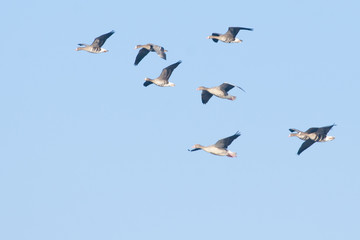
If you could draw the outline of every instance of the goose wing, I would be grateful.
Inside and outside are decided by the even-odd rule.
[[[135,66],[138,65],[141,60],[150,52],[149,50],[145,48],[141,48],[138,53],[135,60],[134,64]]]
[[[332,125],[323,127],[319,128],[318,127],[317,133],[320,134],[327,135],[327,134],[331,129],[334,125],[335,127],[335,124]]]
[[[157,54],[159,56],[163,59],[166,60],[166,58],[165,49],[162,47],[157,45],[153,45],[153,48],[154,50]]]
[[[178,62],[171,65],[163,69],[159,77],[157,78],[164,80],[168,80],[170,77],[173,71],[181,62],[182,61],[178,61]]]
[[[111,31],[111,32],[104,34],[94,39],[93,44],[92,42],[91,46],[97,48],[101,48],[102,46],[105,42],[114,32],[115,31]]]
[[[318,129],[316,132],[316,134],[318,138],[319,141],[325,139],[327,135],[327,134],[335,124],[334,124],[330,126],[327,126],[319,128]]]
[[[319,129],[320,128],[314,127],[312,128],[310,128],[304,132],[307,133],[308,133],[308,134],[317,132]]]
[[[252,28],[236,27],[229,27],[227,32],[224,34],[229,35],[230,35],[234,37],[237,35],[240,30],[246,30],[250,31],[254,30]]]
[[[236,87],[240,89],[245,92],[245,90],[238,86],[237,86],[226,82],[224,83],[219,86],[221,90],[224,90],[226,92],[230,91],[232,88]]]
[[[311,146],[311,145],[315,143],[316,142],[310,139],[309,139],[307,140],[302,144],[297,153],[297,155],[299,155],[305,150]]]
[[[143,84],[144,87],[146,87],[154,83],[150,81],[145,81]]]
[[[212,36],[219,36],[222,34],[216,33],[212,33]],[[215,42],[218,42],[218,39],[213,38],[211,39]]]
[[[203,104],[206,104],[213,95],[214,94],[212,94],[206,90],[202,90],[201,99]]]
[[[215,146],[219,148],[223,148],[226,149],[233,141],[234,140],[240,136],[241,135],[239,131],[238,131],[233,135],[231,136],[220,140],[215,143]]]

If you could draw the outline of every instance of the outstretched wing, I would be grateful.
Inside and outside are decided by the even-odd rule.
[[[316,142],[310,139],[309,139],[307,140],[302,144],[297,153],[297,155],[299,155],[305,150],[311,146],[311,145],[315,143]]]
[[[154,83],[150,81],[145,81],[143,84],[144,87],[146,87]]]
[[[241,135],[239,131],[238,131],[233,135],[231,136],[220,140],[215,143],[215,146],[220,148],[224,148],[226,149],[233,141],[234,140],[237,138]]]
[[[318,129],[315,133],[317,137],[317,139],[315,140],[320,141],[321,141],[326,138],[327,134],[330,130],[335,124],[334,124],[330,126],[327,126],[319,128]]]
[[[135,60],[134,64],[135,66],[139,64],[139,63],[150,51],[145,48],[141,48],[138,53]]]
[[[202,90],[201,99],[203,104],[206,104],[213,95],[214,94],[212,94],[205,90]]]
[[[102,46],[105,42],[114,32],[115,31],[111,31],[111,32],[104,34],[96,38],[95,39],[91,45],[92,47],[97,48],[101,48]]]
[[[315,127],[313,128],[309,128],[309,129],[304,132],[306,133],[310,133],[308,134],[313,133],[314,133],[318,131],[320,129]]]
[[[226,82],[222,84],[218,87],[226,92],[230,91],[232,88],[236,87],[240,89],[245,92],[245,90],[238,86],[237,86]]]
[[[237,35],[240,30],[246,30],[250,31],[254,30],[252,28],[236,27],[229,27],[227,32],[224,34],[229,35],[231,34],[234,38]]]
[[[153,48],[154,50],[157,54],[159,56],[163,59],[166,60],[166,58],[165,49],[162,47],[157,45],[153,45]]]
[[[164,80],[168,80],[170,77],[173,71],[181,62],[182,61],[178,61],[178,62],[171,65],[163,69],[159,77],[157,78]]]
[[[317,130],[318,135],[319,134],[322,134],[326,136],[329,131],[330,131],[333,126],[335,126],[335,124],[332,125],[323,127],[322,127]]]
[[[216,33],[212,33],[212,36],[219,36],[222,34]],[[218,41],[218,39],[212,38],[212,39],[216,44]]]

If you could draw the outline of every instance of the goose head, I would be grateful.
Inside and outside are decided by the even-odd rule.
[[[206,90],[207,88],[203,86],[201,86],[196,89],[198,90]]]
[[[193,148],[198,148],[202,149],[203,147],[203,146],[199,144],[195,144],[195,145],[191,147]]]
[[[288,137],[293,137],[298,136],[298,133],[290,133]]]

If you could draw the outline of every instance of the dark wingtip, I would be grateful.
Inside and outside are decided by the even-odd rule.
[[[242,88],[238,86],[237,86],[233,85],[238,88],[244,92],[246,93],[246,91]]]
[[[294,130],[293,129],[289,129],[290,132],[294,132]]]

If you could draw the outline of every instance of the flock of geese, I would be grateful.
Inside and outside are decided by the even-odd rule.
[[[332,136],[327,136],[328,133],[335,124],[319,128],[315,127],[310,128],[304,132],[293,128],[289,129],[290,132],[289,137],[295,136],[304,141],[297,153],[299,155],[313,144],[316,142],[328,142],[336,138]],[[195,144],[189,151],[193,152],[201,149],[212,154],[220,156],[236,157],[238,154],[227,149],[232,142],[241,135],[240,132],[236,132],[234,135],[218,140],[215,144],[207,146],[203,146],[199,144]],[[236,97],[228,94],[228,91],[236,87],[245,92],[245,90],[238,86],[226,82],[221,85],[209,88],[201,86],[196,90],[202,90],[201,99],[203,104],[207,103],[213,95],[220,98],[231,100],[235,100]],[[147,87],[152,84],[162,87],[173,87],[176,85],[168,80],[174,70],[182,62],[179,61],[163,69],[160,75],[156,79],[146,78],[143,86]],[[217,43],[219,40],[226,43],[242,43],[241,39],[236,38],[236,36],[240,30],[252,31],[252,28],[236,27],[229,27],[227,32],[223,34],[215,33],[207,37]],[[93,43],[90,45],[82,43],[78,44],[80,47],[76,48],[76,52],[82,50],[92,53],[99,53],[108,52],[108,50],[102,48],[105,42],[114,32],[113,30],[94,39]],[[142,59],[150,52],[154,52],[162,59],[166,60],[166,51],[163,47],[150,43],[143,45],[137,45],[134,49],[140,49],[136,57],[134,64],[135,66],[139,64]]]

